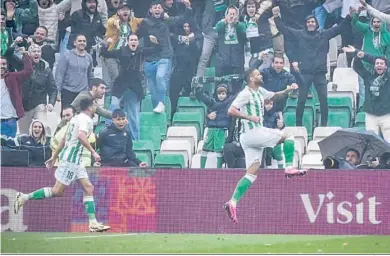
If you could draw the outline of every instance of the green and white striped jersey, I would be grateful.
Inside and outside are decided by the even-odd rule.
[[[79,165],[81,162],[82,155],[85,148],[81,143],[78,137],[79,131],[83,131],[87,133],[87,139],[93,130],[93,121],[90,116],[89,116],[84,113],[80,113],[73,118],[69,123],[68,128],[65,135],[65,145],[63,149],[60,154],[60,161],[65,161]]]
[[[264,88],[260,87],[256,90],[251,89],[250,87],[246,86],[237,96],[235,100],[234,100],[232,104],[235,108],[239,109],[242,114],[250,116],[256,116],[260,118],[260,122],[256,123],[245,119],[241,119],[241,133],[244,133],[249,130],[259,127],[263,127],[264,109],[264,100],[269,99],[273,97],[275,93],[268,91]]]

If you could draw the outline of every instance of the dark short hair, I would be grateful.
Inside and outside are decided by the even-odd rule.
[[[155,5],[163,5],[163,1],[161,0],[153,0],[151,4],[150,3],[150,7],[154,6]]]
[[[76,113],[76,109],[71,105],[66,105],[62,108],[61,113],[61,117],[62,115],[64,110],[71,109],[72,109],[72,113],[75,114]]]
[[[250,76],[251,78],[253,72],[258,69],[254,68],[250,68],[246,71],[245,72],[244,76],[246,83],[249,83],[250,79]]]
[[[76,35],[74,39],[74,41],[77,41],[77,38],[81,36],[85,37],[86,41],[87,39],[87,38],[84,34],[80,33]]]
[[[379,59],[384,61],[386,64],[386,66],[388,62],[387,58],[386,58],[382,56],[377,56],[379,57],[375,57],[375,61]]]
[[[282,59],[283,63],[285,62],[284,57],[283,56],[279,54],[275,54],[272,61],[273,63],[275,59],[278,58]]]
[[[354,148],[349,148],[346,153],[347,154],[349,152],[355,152],[359,160],[360,158],[360,152]]]
[[[121,109],[115,109],[112,113],[112,119],[119,118],[117,117],[124,118],[126,117],[126,116],[125,112]]]
[[[89,87],[91,89],[96,86],[97,87],[101,85],[102,84],[106,85],[105,81],[103,79],[97,78],[93,78],[90,80]]]
[[[36,29],[40,28],[44,30],[45,30],[46,34],[47,37],[49,31],[48,31],[47,27],[43,26],[39,26],[35,29],[38,30]]]
[[[93,105],[93,101],[92,98],[87,97],[89,98],[84,98],[80,100],[80,110],[83,111],[87,110],[87,109]]]

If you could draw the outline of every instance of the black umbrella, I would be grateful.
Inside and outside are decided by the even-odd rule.
[[[320,148],[323,159],[330,156],[339,156],[344,158],[348,150],[348,149],[352,148],[356,150],[360,153],[361,162],[366,161],[368,156],[377,157],[381,156],[385,152],[390,152],[390,144],[380,137],[373,132],[369,131],[360,131],[353,128],[349,128],[336,131],[336,132],[324,139],[318,143]]]

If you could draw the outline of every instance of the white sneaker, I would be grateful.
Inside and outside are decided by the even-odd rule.
[[[159,102],[155,109],[154,108],[153,112],[158,113],[163,113],[165,110],[165,105],[161,102]]]
[[[16,215],[19,211],[21,207],[22,208],[25,202],[23,195],[23,193],[19,192],[17,192],[16,197],[14,204],[14,212]]]
[[[89,224],[89,228],[90,232],[104,232],[110,229],[112,227],[104,225],[103,223],[95,222],[90,222]]]

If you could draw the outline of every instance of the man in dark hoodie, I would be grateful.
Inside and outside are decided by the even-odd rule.
[[[327,85],[326,75],[327,71],[327,55],[329,51],[329,40],[337,36],[345,29],[350,28],[351,18],[349,15],[343,21],[340,25],[324,30],[318,30],[318,23],[314,15],[309,15],[306,19],[306,26],[304,30],[299,30],[287,27],[279,17],[280,11],[279,7],[273,7],[274,22],[281,33],[291,35],[299,44],[297,51],[300,55],[300,63],[296,65],[296,69],[301,72],[304,80],[302,85],[300,85],[297,107],[296,120],[296,126],[302,126],[303,112],[309,89],[314,82],[320,103],[321,115],[321,126],[326,126],[328,121]]]
[[[239,9],[233,5],[232,5],[227,8],[225,15],[225,18],[218,22],[215,29],[218,33],[218,49],[216,61],[216,76],[220,77],[222,76],[236,74],[243,74],[244,72],[245,56],[244,58],[245,53],[244,48],[246,40],[246,24],[243,22],[238,22],[239,16]],[[236,84],[232,86],[232,92],[236,93],[241,90],[240,84]]]
[[[91,49],[91,47],[95,45],[95,37],[103,38],[105,33],[105,28],[102,19],[101,14],[97,10],[97,0],[82,0],[82,9],[75,12],[71,15],[70,20],[71,32],[67,47],[69,50],[73,48],[73,44],[75,37],[79,34],[84,34],[87,40],[86,50],[89,52]]]
[[[119,74],[114,83],[112,93],[111,110],[118,109],[120,106],[120,102],[123,101],[125,112],[129,121],[129,130],[133,139],[138,141],[140,138],[140,103],[144,96],[144,91],[142,85],[143,76],[141,72],[142,68],[142,61],[143,55],[140,48],[138,50],[139,43],[137,35],[132,34],[128,37],[128,41],[127,45],[123,46],[119,49],[108,51],[107,47],[103,47],[102,50],[101,55],[106,58],[114,58],[119,60],[120,69]]]
[[[132,148],[133,146],[131,135],[131,132],[127,128],[127,122],[125,114],[122,110],[118,109],[113,111],[112,118],[112,124],[101,131],[98,136],[98,146],[100,149],[100,153],[102,161],[102,165],[109,166],[136,167],[147,167],[147,163],[140,161],[136,156]]]
[[[148,88],[150,92],[155,113],[161,113],[165,111],[165,100],[166,90],[169,89],[169,84],[172,64],[173,52],[170,35],[170,28],[175,26],[184,21],[184,17],[189,18],[192,14],[190,3],[187,1],[186,10],[183,15],[164,19],[164,11],[162,2],[158,0],[152,3],[149,12],[149,16],[143,20],[139,29],[139,36],[143,38],[145,47],[154,49],[145,53],[144,71],[146,78]]]
[[[86,50],[87,38],[83,35],[79,35],[75,37],[74,43],[75,49],[66,52],[60,59],[56,71],[55,79],[58,91],[61,95],[61,100],[62,106],[70,105],[80,92],[87,90],[89,82],[93,75],[92,70],[93,62],[92,57]]]
[[[206,95],[203,91],[203,86],[199,87],[196,93],[196,97],[201,101],[206,104],[208,108],[207,123],[208,130],[205,141],[202,151],[201,160],[201,168],[205,168],[207,157],[208,152],[217,152],[217,168],[222,168],[223,158],[223,147],[225,143],[226,132],[230,126],[231,118],[228,114],[228,110],[235,97],[233,96],[228,97],[228,86],[225,84],[217,85],[216,92],[217,97],[215,99]]]

